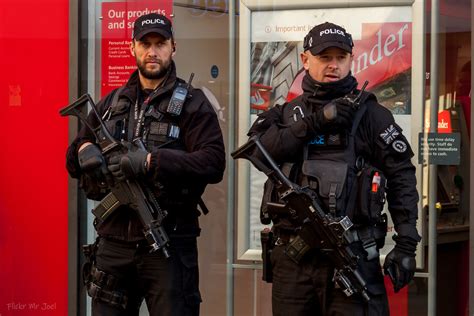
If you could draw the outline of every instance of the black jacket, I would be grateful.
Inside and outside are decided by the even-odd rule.
[[[151,155],[150,171],[147,176],[150,187],[156,192],[160,205],[169,212],[164,224],[169,235],[178,234],[195,235],[199,234],[197,203],[207,184],[216,183],[222,180],[225,164],[225,152],[222,135],[215,111],[201,90],[191,88],[191,98],[186,99],[183,110],[177,119],[162,111],[160,105],[167,104],[176,85],[181,79],[177,78],[173,62],[167,77],[155,96],[148,102],[153,108],[150,116],[145,116],[145,126],[144,131],[151,130],[150,124],[155,121],[173,122],[179,126],[180,132],[178,140],[159,148],[155,145],[148,144],[147,148]],[[100,227],[96,227],[97,231],[101,235],[123,240],[137,240],[143,238],[142,228],[134,211],[124,207],[119,207]],[[73,178],[81,178],[81,171],[78,164],[77,151],[81,144],[85,142],[96,142],[95,138],[89,129],[83,127],[67,150],[67,169]],[[142,103],[141,97],[137,96],[139,87],[138,70],[132,75],[120,93],[120,100],[127,100],[126,104],[130,105],[125,114],[126,121],[133,115],[135,102]],[[100,114],[104,114],[111,105],[116,89],[100,101],[97,105]],[[99,125],[93,114],[89,114],[88,120],[94,127]]]
[[[415,167],[411,162],[413,153],[408,142],[402,133],[402,129],[395,123],[394,118],[390,111],[371,98],[366,101],[367,109],[360,123],[355,136],[355,150],[357,156],[363,156],[369,163],[382,171],[387,178],[388,185],[387,196],[388,208],[398,234],[420,240],[416,228],[416,222],[418,214],[418,195],[416,187]],[[335,98],[342,97],[352,91],[357,84],[354,78],[350,75],[336,84],[323,84],[315,82],[307,74],[303,81],[303,94],[290,102],[282,105],[278,105],[260,115],[249,131],[249,136],[261,134],[260,140],[273,158],[280,164],[287,162],[298,162],[302,160],[304,147],[316,134],[308,119],[309,114],[323,106]]]

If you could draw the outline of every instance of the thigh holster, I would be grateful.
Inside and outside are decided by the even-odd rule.
[[[115,277],[111,275],[99,270],[93,265],[91,271],[91,282],[86,284],[87,291],[89,295],[92,299],[98,299],[107,303],[113,306],[117,306],[126,309],[128,301],[128,296],[124,292],[119,289],[119,280]]]
[[[83,250],[86,260],[83,266],[82,272],[83,274],[83,282],[86,288],[88,295],[93,299],[97,299],[107,303],[113,306],[121,307],[126,309],[128,301],[128,297],[124,291],[120,290],[118,279],[112,275],[99,270],[95,267],[95,254],[97,247],[97,243],[88,245],[84,245]]]

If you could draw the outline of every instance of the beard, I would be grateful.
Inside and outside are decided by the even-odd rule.
[[[147,70],[146,67],[146,62],[140,62],[137,58],[136,60],[137,66],[142,76],[147,79],[161,79],[166,76],[171,64],[171,59],[165,61],[161,60],[156,61],[158,62],[160,66],[158,69],[152,70]]]

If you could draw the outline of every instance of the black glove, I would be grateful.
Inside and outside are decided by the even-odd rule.
[[[139,149],[135,151],[130,151],[127,153],[113,156],[109,159],[108,166],[109,171],[113,174],[114,178],[120,181],[127,179],[132,179],[147,174],[147,158],[148,152],[145,150]]]
[[[308,118],[310,121],[310,129],[317,133],[317,132],[326,131],[334,129],[337,130],[339,128],[351,129],[355,114],[355,110],[352,105],[347,99],[343,98],[339,98],[334,100],[333,100],[327,104],[322,108],[311,114]]]
[[[394,236],[393,238],[396,243],[395,247],[388,254],[385,259],[384,266],[383,265],[386,276],[388,274],[393,284],[395,293],[396,293],[406,285],[413,279],[416,266],[415,253],[416,251],[417,241],[409,237],[399,236]]]
[[[85,147],[78,153],[78,157],[79,165],[82,171],[86,173],[93,174],[99,172],[105,168],[105,160],[100,149],[96,145],[92,144]]]
[[[258,134],[260,134],[268,130],[272,124],[279,122],[280,118],[279,113],[276,107],[274,107],[267,111],[260,113],[255,121],[249,130],[247,134],[248,136],[252,136]]]

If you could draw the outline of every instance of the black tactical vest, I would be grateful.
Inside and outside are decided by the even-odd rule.
[[[160,98],[160,103],[149,106],[144,115],[144,126],[141,137],[148,151],[164,147],[170,149],[185,151],[185,146],[180,136],[179,116],[168,114],[166,110],[172,94]],[[165,186],[154,184],[156,193],[161,206],[167,209],[194,209],[194,205],[198,204],[202,212],[206,214],[209,212],[201,198],[204,188],[200,183],[179,183],[169,184]],[[126,139],[129,140],[133,139],[133,133],[137,121],[130,118],[134,113],[136,105],[131,103],[129,99],[125,97],[120,97],[121,88],[119,88],[114,95],[110,106],[104,116],[104,120],[112,135],[118,140]],[[188,210],[187,216],[194,217],[191,211]]]
[[[360,241],[367,254],[367,258],[372,259],[378,256],[378,251],[383,245],[387,227],[386,215],[382,214],[385,198],[386,180],[382,172],[366,162],[362,156],[358,156],[355,149],[355,138],[362,118],[370,103],[366,101],[374,96],[368,93],[364,93],[350,130],[327,133],[317,135],[305,145],[301,162],[285,163],[280,167],[283,173],[292,181],[302,186],[308,186],[316,193],[324,211],[336,217],[347,215],[354,224],[352,231],[355,241]],[[261,220],[263,224],[269,224],[272,219],[278,235],[283,231],[291,231],[295,232],[295,228],[289,219],[285,217],[286,212],[281,210],[277,213],[265,203],[269,201],[280,203],[279,197],[271,181],[269,179],[265,184],[261,208]],[[303,103],[299,97],[287,104],[283,111],[283,119],[282,123],[286,126],[293,124],[311,113],[311,107]]]
[[[170,148],[186,150],[184,146],[179,140],[180,128],[178,124],[179,117],[166,113],[166,106],[168,105],[170,97],[163,97],[158,105],[153,106],[149,106],[144,115],[144,126],[141,137],[145,145],[149,151],[161,147],[166,146]],[[131,118],[133,114],[135,105],[131,103],[129,99],[125,97],[120,97],[122,87],[119,88],[114,95],[110,106],[105,113],[103,118],[107,127],[116,140],[132,140],[135,127],[136,121]]]
[[[368,95],[367,93],[360,107],[356,113],[351,130],[344,130],[328,133],[324,133],[318,134],[305,145],[303,161],[301,167],[301,174],[297,180],[302,186],[307,185],[317,193],[323,205],[324,210],[331,213],[336,216],[347,215],[353,214],[355,182],[356,177],[362,166],[362,158],[358,158],[355,151],[354,139],[361,119],[366,110],[365,100]],[[291,102],[285,107],[283,124],[287,125],[292,124],[306,115],[310,114],[311,109],[298,98]]]

